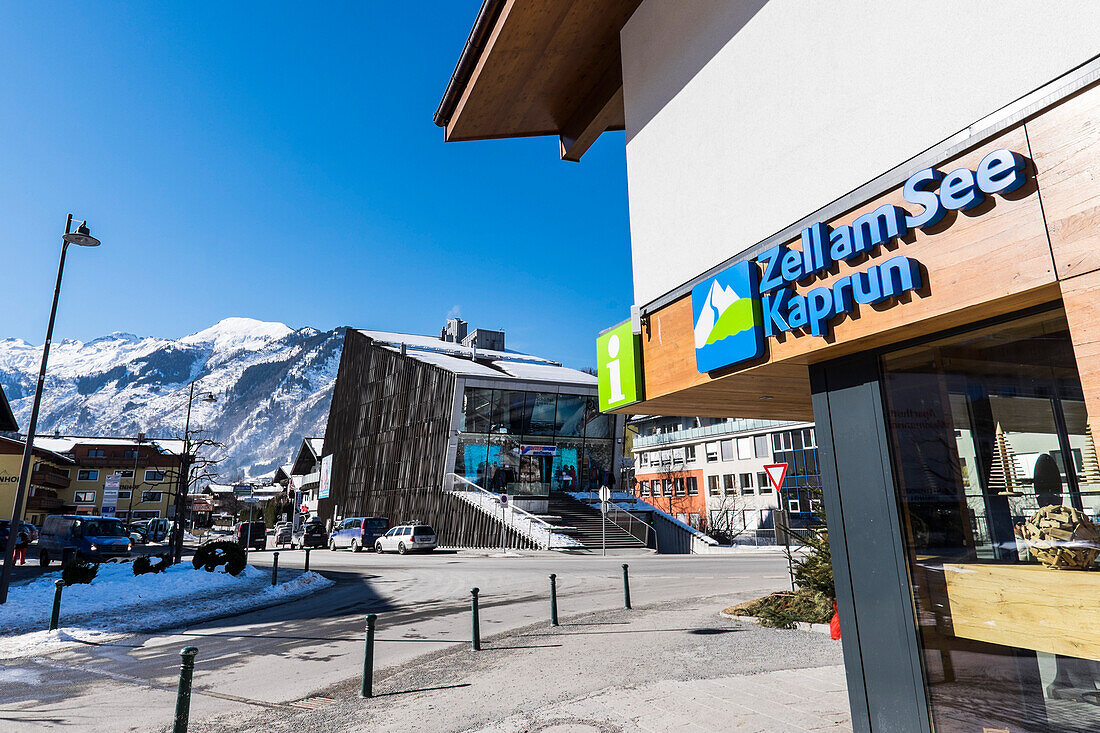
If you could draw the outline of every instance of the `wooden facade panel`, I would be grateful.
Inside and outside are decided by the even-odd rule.
[[[1038,169],[1038,180],[1052,248],[1059,278],[1063,279],[1100,269],[1100,87],[1092,87],[1027,122],[1026,127],[1031,151]]]
[[[1063,281],[1061,287],[1063,302],[1086,405],[1094,440],[1100,439],[1100,390],[1100,269]]]
[[[648,316],[648,331],[643,334],[643,357],[647,402],[630,407],[633,412],[703,415],[722,414],[748,417],[755,414],[810,419],[807,365],[977,321],[1057,299],[1057,282],[1036,186],[1033,166],[1029,165],[1029,183],[1006,197],[991,195],[975,211],[950,213],[932,232],[916,231],[867,260],[835,264],[825,276],[794,287],[797,294],[819,287],[897,255],[910,256],[923,266],[924,287],[886,306],[863,306],[833,323],[828,338],[788,332],[769,341],[763,363],[729,373],[700,374],[695,366],[691,301],[689,295]],[[1026,155],[1029,146],[1021,125],[938,167],[945,173],[961,166],[974,170],[988,152],[1003,147]],[[851,223],[856,217],[886,204],[897,204],[915,214],[915,206],[904,201],[900,187],[827,223],[834,227]],[[723,395],[720,409],[700,410],[712,398]],[[761,393],[772,397],[763,413],[759,412]],[[787,243],[793,249],[802,249],[797,240]],[[730,384],[726,390],[713,385]]]

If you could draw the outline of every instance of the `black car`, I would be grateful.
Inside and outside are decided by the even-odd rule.
[[[264,521],[254,521],[252,522],[242,522],[237,524],[234,530],[234,539],[242,548],[246,548],[250,547],[257,550],[262,550],[266,549],[266,536],[267,530]]]
[[[291,541],[291,549],[311,547],[324,547],[327,543],[327,536],[323,524],[319,522],[308,522],[293,533]]]

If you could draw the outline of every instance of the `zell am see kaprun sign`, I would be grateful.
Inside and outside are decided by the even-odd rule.
[[[877,248],[918,229],[926,229],[938,224],[949,210],[968,210],[980,205],[988,194],[1013,192],[1026,182],[1024,156],[1006,149],[995,150],[984,157],[975,171],[961,167],[945,175],[931,167],[913,174],[903,185],[903,199],[921,209],[916,215],[899,206],[887,204],[834,229],[819,221],[801,231],[801,250],[779,245],[766,250],[754,260],[741,261],[699,283],[691,290],[697,370],[704,373],[763,356],[766,339],[783,332],[801,332],[825,338],[833,321],[859,306],[880,303],[922,287],[921,267],[914,259],[901,254],[797,295],[792,286],[828,272],[834,263],[874,254]]]

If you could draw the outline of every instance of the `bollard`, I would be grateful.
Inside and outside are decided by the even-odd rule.
[[[362,698],[368,698],[373,696],[373,675],[374,643],[375,631],[377,616],[373,613],[366,616],[366,634],[363,669],[360,696]]]
[[[623,573],[624,605],[625,609],[630,610],[631,606],[628,571],[628,564],[622,564]]]
[[[52,612],[49,627],[50,631],[58,629],[61,603],[62,590],[65,584],[63,580],[57,580],[55,583],[55,594],[53,602]]]
[[[311,548],[305,547],[305,553],[304,572],[309,572],[309,564],[310,552]]]
[[[198,649],[189,645],[180,651],[181,661],[173,733],[186,733],[188,727],[191,695],[191,688],[195,659]]]
[[[549,574],[550,584],[550,622],[551,626],[559,626],[557,602],[556,581],[556,574]]]
[[[275,551],[273,554],[273,561],[272,572],[271,585],[274,586],[277,584],[278,565],[279,556],[279,552]]]
[[[472,603],[472,649],[475,651],[481,651],[481,646],[479,623],[479,615],[478,600],[479,588],[475,587],[471,589]]]

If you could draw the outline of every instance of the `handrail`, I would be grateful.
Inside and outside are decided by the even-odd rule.
[[[554,525],[526,510],[509,503],[505,508],[511,511],[513,515],[517,515],[529,521],[538,529],[546,533],[546,539],[542,543],[545,549],[550,549],[553,535],[557,534],[554,530]],[[454,492],[454,479],[489,497],[500,505],[499,494],[487,490],[462,476],[452,472],[444,475],[444,491]],[[513,527],[517,532],[519,528]]]

